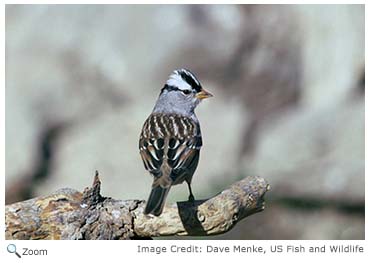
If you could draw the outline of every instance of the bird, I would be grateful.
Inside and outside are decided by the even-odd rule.
[[[140,134],[139,143],[139,151],[145,168],[153,177],[153,181],[151,191],[145,206],[144,213],[158,216],[162,213],[167,196],[172,186],[186,182],[188,186],[189,194],[188,201],[194,202],[194,196],[192,192],[191,185],[192,178],[198,165],[200,150],[202,146],[202,140],[200,124],[195,112],[195,110],[202,100],[214,96],[204,89],[194,73],[186,68],[177,69],[172,72],[161,90],[160,94],[151,113],[145,121]]]

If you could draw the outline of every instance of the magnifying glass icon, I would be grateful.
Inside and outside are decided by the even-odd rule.
[[[7,247],[7,251],[10,253],[14,253],[20,258],[21,258],[20,254],[16,251],[16,246],[13,244],[9,244]]]

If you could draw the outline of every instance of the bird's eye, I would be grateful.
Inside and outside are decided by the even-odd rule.
[[[189,90],[182,90],[182,92],[186,95],[188,95],[192,92]]]

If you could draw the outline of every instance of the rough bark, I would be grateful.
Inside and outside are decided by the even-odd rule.
[[[220,234],[228,231],[239,221],[248,216],[264,210],[264,195],[270,187],[264,179],[257,177],[248,177],[234,184],[227,189],[207,200],[197,200],[193,202],[179,202],[165,207],[163,213],[158,217],[143,214],[145,200],[116,200],[109,197],[101,197],[100,192],[101,182],[96,174],[92,187],[85,189],[83,193],[70,189],[61,189],[50,195],[36,198],[6,206],[5,220],[6,226],[6,239],[129,239],[179,235],[184,236],[203,236]]]

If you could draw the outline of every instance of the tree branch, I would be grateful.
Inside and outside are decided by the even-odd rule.
[[[6,206],[5,220],[6,226],[6,239],[132,239],[179,235],[184,236],[203,236],[220,234],[229,231],[237,222],[250,215],[264,210],[264,194],[269,190],[269,186],[264,179],[257,177],[248,177],[236,183],[212,198],[205,200],[197,200],[193,202],[180,202],[165,206],[163,213],[158,217],[143,214],[146,201],[138,200],[117,200],[100,196],[100,187],[101,183],[96,173],[92,187],[85,189],[83,193],[67,188],[61,189],[48,196],[43,196]]]

